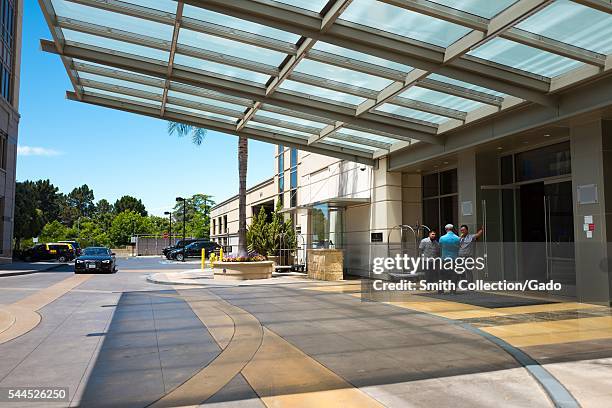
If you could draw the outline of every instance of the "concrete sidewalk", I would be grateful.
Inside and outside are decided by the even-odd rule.
[[[24,275],[41,272],[52,270],[60,267],[67,264],[55,262],[38,262],[34,263],[30,262],[14,262],[10,264],[4,264],[0,265],[0,278],[3,277],[13,276]]]

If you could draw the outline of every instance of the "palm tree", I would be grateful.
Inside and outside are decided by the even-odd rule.
[[[239,135],[238,146],[239,187],[239,220],[237,257],[247,257],[246,236],[246,184],[248,153],[248,141],[247,137],[243,135]],[[201,145],[206,134],[207,130],[190,125],[174,122],[168,122],[168,133],[173,136],[175,133],[178,137],[191,136],[193,144]]]

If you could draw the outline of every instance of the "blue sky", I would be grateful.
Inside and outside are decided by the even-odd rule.
[[[105,198],[112,202],[121,196],[128,194],[142,199],[150,213],[159,215],[172,206],[176,196],[200,193],[212,194],[218,203],[238,192],[237,137],[210,131],[201,147],[193,145],[188,138],[180,139],[168,135],[166,121],[65,100],[65,91],[73,89],[59,57],[40,51],[39,40],[52,38],[36,1],[27,1],[24,6],[23,47],[21,70],[19,152],[17,162],[17,181],[49,179],[65,193],[77,186],[88,184],[94,191],[96,200]],[[274,171],[274,145],[253,141],[249,141],[248,186],[270,177]]]

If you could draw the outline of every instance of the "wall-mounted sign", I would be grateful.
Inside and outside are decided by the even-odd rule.
[[[465,201],[461,203],[462,215],[465,216],[469,216],[473,215],[473,202],[471,201]]]
[[[589,184],[587,185],[582,185],[577,187],[577,198],[578,204],[593,204],[598,203],[598,193],[596,184]]]
[[[376,233],[371,233],[371,242],[383,242],[383,233],[379,232],[374,232]]]

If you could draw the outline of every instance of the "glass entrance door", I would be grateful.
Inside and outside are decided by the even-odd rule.
[[[484,249],[487,259],[488,280],[505,279],[511,281],[518,281],[535,279],[541,282],[552,280],[562,284],[562,290],[556,294],[567,296],[575,296],[576,277],[575,270],[573,208],[572,188],[570,179],[511,184],[502,186],[481,186],[481,205],[482,223],[485,228]]]
[[[576,296],[576,280],[574,234],[573,201],[571,180],[560,182],[546,183],[544,187],[544,197],[543,201],[545,218],[546,234],[546,258],[547,278],[562,284],[561,295]]]

